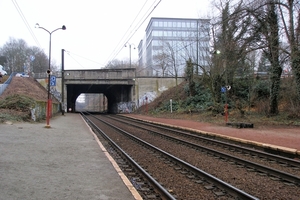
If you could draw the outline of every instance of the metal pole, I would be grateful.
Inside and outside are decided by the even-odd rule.
[[[228,82],[227,71],[226,60],[223,60],[223,66],[225,70],[225,86],[226,90],[225,91],[225,109],[224,107],[225,113],[225,123],[229,122],[228,121],[228,107],[227,98],[228,86]]]
[[[50,78],[51,66],[51,40],[52,32],[50,33],[49,48],[49,58],[48,73],[48,94],[47,107],[46,122],[46,126],[44,127],[49,128],[50,128],[50,106],[53,106],[51,105],[50,92],[50,80],[51,76]]]
[[[62,100],[61,105],[62,103],[61,107],[62,111],[62,115],[64,115],[65,111],[64,98],[64,49],[62,49],[62,70],[61,68],[62,72],[62,81],[61,85],[62,83],[62,88],[61,88],[62,90],[61,95],[62,93],[62,98],[61,102]]]
[[[35,27],[38,28],[40,28],[44,30],[49,33],[50,37],[49,44],[49,64],[47,72],[48,74],[48,96],[47,107],[46,120],[46,124],[45,128],[50,128],[50,116],[51,116],[50,112],[52,112],[52,109],[49,108],[52,108],[52,102],[50,94],[50,81],[51,75],[50,77],[51,69],[51,39],[52,33],[56,31],[61,29],[62,30],[66,30],[66,26],[64,25],[60,28],[58,28],[54,30],[51,32],[44,28],[39,26],[38,22]]]
[[[196,46],[197,50],[196,48],[197,57],[196,55],[197,62],[196,71],[197,77],[199,74],[198,70],[199,66],[199,57],[198,59],[199,53],[199,19],[197,19],[197,41]]]
[[[131,67],[131,44],[129,44],[130,57],[130,69]]]

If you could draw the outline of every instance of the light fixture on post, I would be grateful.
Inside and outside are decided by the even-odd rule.
[[[228,94],[227,94],[228,92],[231,88],[232,87],[228,85],[227,65],[226,67],[227,63],[226,61],[223,57],[222,59],[222,63],[225,75],[225,86],[221,88],[221,92],[224,93],[225,97],[224,113],[225,119],[225,123],[229,122],[228,121],[228,114],[229,116],[228,109]],[[212,52],[214,53],[212,54],[220,55],[221,53],[221,51],[220,50],[216,50]]]
[[[127,47],[128,44],[129,48],[129,55],[130,69],[131,67],[131,48],[133,44],[134,48],[135,49],[136,49],[134,44],[128,43],[128,42],[123,46],[126,47]]]
[[[51,64],[51,39],[52,33],[58,30],[66,30],[66,26],[64,25],[60,28],[58,28],[52,31],[51,32],[46,29],[43,27],[39,26],[38,22],[37,24],[36,22],[35,28],[39,28],[44,30],[49,33],[50,37],[49,44],[49,63],[47,72],[48,76],[48,96],[47,107],[46,120],[46,124],[45,128],[50,128],[50,109],[51,111],[50,107],[52,106],[52,102],[50,96],[50,86]]]

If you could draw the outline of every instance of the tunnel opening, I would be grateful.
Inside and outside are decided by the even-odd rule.
[[[81,93],[77,98],[75,102],[75,106],[76,112],[80,112],[85,111],[92,112],[107,113],[108,109],[108,104],[107,97],[102,93],[98,94],[92,93]]]
[[[88,105],[86,102],[86,98],[94,94],[98,95],[102,94],[105,100],[101,101],[99,105],[104,103],[105,107],[102,106],[103,110],[108,113],[114,113],[130,112],[132,109],[132,95],[133,85],[123,85],[101,84],[66,84],[67,92],[67,104],[68,112],[74,112],[78,111]],[[94,97],[91,101],[96,101]],[[82,93],[84,96],[79,97]],[[93,103],[89,103],[90,106]],[[85,105],[83,105],[83,101]]]

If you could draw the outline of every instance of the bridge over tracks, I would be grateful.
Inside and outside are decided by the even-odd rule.
[[[76,111],[76,100],[79,95],[83,93],[85,94],[92,93],[105,95],[107,99],[107,107],[109,113],[118,113],[124,111],[124,108],[128,108],[129,111],[133,111],[134,107],[128,107],[131,105],[139,107],[146,103],[145,99],[148,97],[149,102],[160,95],[162,92],[179,84],[186,78],[178,76],[177,80],[173,77],[142,76],[135,77],[136,73],[134,68],[123,68],[121,69],[108,69],[86,70],[66,70],[62,73],[58,72],[52,75],[56,77],[56,85],[51,87],[51,93],[62,102],[64,108],[72,112]],[[34,76],[46,89],[48,81],[46,72],[39,74],[35,74]],[[101,105],[102,101],[98,104]]]
[[[62,94],[63,102],[67,102],[66,104],[68,111],[76,111],[75,104],[77,97],[82,93],[102,93],[106,96],[107,100],[108,113],[118,113],[118,103],[123,102],[132,102],[134,93],[135,77],[135,68],[123,68],[121,69],[109,69],[87,70],[65,70],[62,77],[62,84],[64,88]]]

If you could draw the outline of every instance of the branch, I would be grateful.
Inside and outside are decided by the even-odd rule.
[[[279,8],[282,21],[283,21],[284,29],[286,33],[289,43],[291,44],[291,40],[290,37],[286,23],[284,19],[283,12],[280,4],[279,7]]]

